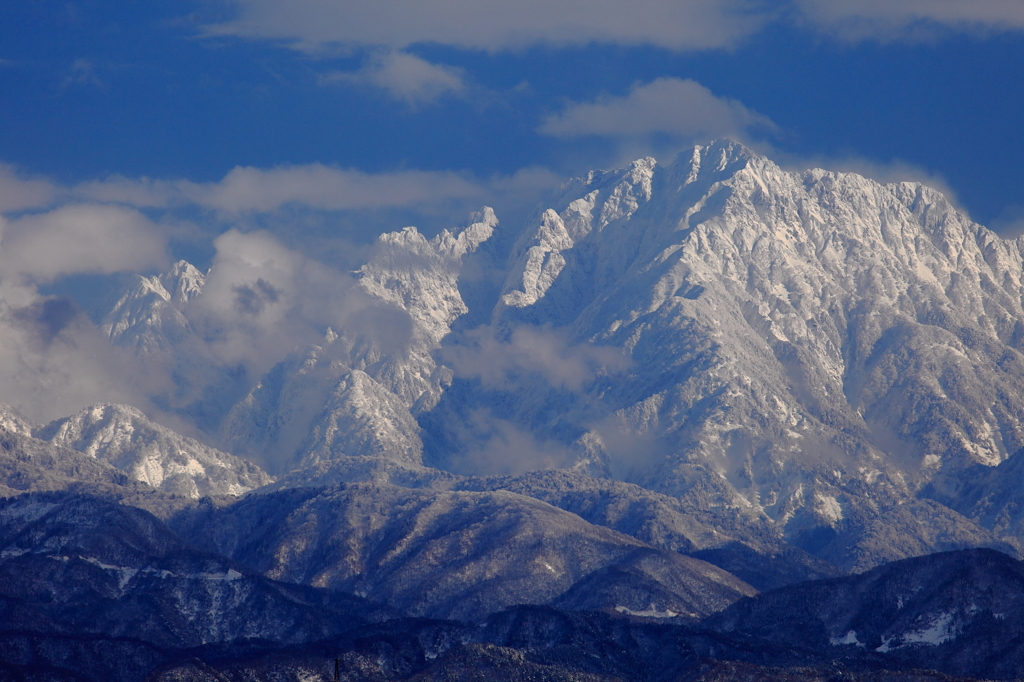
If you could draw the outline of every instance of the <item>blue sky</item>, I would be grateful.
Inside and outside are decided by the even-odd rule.
[[[371,4],[336,0],[25,1],[0,4],[0,164],[0,211],[10,219],[73,204],[99,204],[137,212],[166,232],[171,252],[209,261],[213,236],[231,227],[268,229],[296,247],[340,259],[339,249],[323,248],[335,236],[359,245],[381,231],[413,222],[429,232],[460,221],[468,209],[494,203],[501,218],[519,221],[544,190],[568,175],[614,166],[648,153],[665,162],[688,145],[733,136],[791,169],[812,166],[859,171],[881,180],[919,179],[949,191],[973,218],[1004,232],[1018,231],[1024,212],[1024,136],[1019,131],[1024,103],[1024,4],[1016,0],[798,0],[767,2],[756,0],[560,0],[501,3],[476,0],[382,0]],[[135,267],[156,267],[144,258]]]

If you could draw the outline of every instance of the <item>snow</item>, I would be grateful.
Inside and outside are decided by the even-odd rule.
[[[935,615],[925,628],[916,631],[903,634],[902,639],[904,644],[913,644],[918,643],[936,646],[956,638],[956,614],[952,612]]]
[[[543,443],[557,433],[583,433],[613,422],[619,442],[646,445],[609,447],[610,470],[667,494],[722,508],[744,508],[752,519],[768,520],[783,537],[795,522],[832,525],[905,502],[936,478],[979,462],[993,466],[1024,445],[1024,371],[1002,359],[1024,315],[1023,241],[1001,240],[959,212],[938,193],[915,183],[881,184],[854,174],[823,171],[789,172],[733,142],[720,140],[663,165],[647,157],[619,170],[593,172],[569,182],[526,226],[494,244],[499,291],[493,310],[478,310],[475,317],[508,334],[524,323],[567,332],[573,344],[608,347],[629,357],[629,369],[601,371],[600,380],[567,396],[547,385],[510,385],[504,394],[480,392],[457,398],[473,408],[508,414],[529,439]],[[493,237],[499,221],[487,208],[467,226],[427,238],[413,227],[382,235],[358,275],[358,285],[371,299],[409,315],[410,339],[398,350],[359,340],[359,330],[331,327],[321,345],[286,358],[231,412],[222,433],[234,451],[272,458],[283,473],[292,465],[367,452],[418,463],[422,448],[417,420],[430,413],[439,432],[462,433],[464,412],[438,410],[455,373],[440,363],[442,343],[461,341],[452,323],[469,310],[459,288],[464,258]],[[165,276],[140,279],[105,321],[115,344],[173,350],[171,330],[189,330],[186,302],[202,296],[203,274],[181,262]],[[187,460],[155,459],[150,480],[170,480],[183,471],[200,487],[217,469],[208,459],[189,454],[205,473]],[[128,432],[89,442],[97,454],[112,451],[136,435]],[[870,553],[872,562],[902,557],[915,539]],[[218,483],[222,490],[242,491],[248,483],[241,476]]]
[[[866,645],[858,640],[856,631],[850,630],[841,638],[830,638],[830,644],[834,646],[845,645],[854,645],[859,647],[863,647]]]
[[[128,405],[99,404],[85,407],[78,413],[35,430],[34,434],[53,443],[80,451],[116,466],[134,479],[159,488],[171,485],[175,493],[197,498],[204,494],[241,494],[270,482],[270,478],[256,467],[236,457],[216,450],[152,422],[139,410]]]
[[[659,610],[652,603],[647,609],[640,611],[636,611],[624,606],[616,606],[615,609],[617,612],[633,616],[651,618],[674,618],[681,615],[671,609]]]

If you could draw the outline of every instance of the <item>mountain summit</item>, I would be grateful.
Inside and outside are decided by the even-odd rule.
[[[530,371],[499,389],[457,379],[426,423],[428,434],[486,407],[539,439],[569,441],[588,436],[605,450],[612,476],[710,506],[735,507],[771,522],[788,540],[850,568],[864,568],[898,555],[985,541],[986,531],[922,494],[953,505],[962,481],[1005,460],[1024,445],[1024,364],[1021,350],[1024,316],[1020,241],[1004,240],[968,219],[936,191],[916,183],[881,184],[857,175],[816,170],[793,174],[731,140],[700,147],[665,167],[645,158],[622,170],[590,174],[567,184],[558,200],[521,234],[509,257],[505,287],[494,309],[493,326],[504,331],[527,327],[564,330],[567,342],[584,354],[596,348],[618,350],[629,359],[627,368],[596,373],[576,392],[542,384]],[[444,465],[457,441],[435,441],[431,456]],[[878,537],[887,531],[904,537],[892,544]]]
[[[1004,240],[971,220],[935,190],[916,183],[881,184],[858,175],[818,170],[790,172],[728,139],[694,149],[665,166],[650,158],[572,180],[522,228],[506,226],[487,208],[461,228],[428,239],[413,228],[383,235],[345,293],[358,313],[339,320],[306,348],[296,348],[265,376],[247,378],[227,367],[196,370],[189,364],[213,362],[201,353],[203,328],[188,317],[203,301],[203,275],[184,262],[162,277],[141,278],[107,319],[111,341],[160,356],[179,376],[236,382],[226,389],[203,388],[203,402],[180,409],[223,450],[250,458],[285,481],[351,482],[388,474],[431,487],[468,475],[511,474],[554,468],[571,472],[574,490],[608,490],[599,479],[617,479],[678,502],[703,528],[696,536],[673,540],[702,551],[757,537],[796,546],[848,570],[913,555],[974,546],[1019,547],[1024,505],[1015,487],[1024,445],[1024,297],[1021,241]],[[210,396],[236,396],[209,413]],[[657,496],[639,506],[660,508]]]

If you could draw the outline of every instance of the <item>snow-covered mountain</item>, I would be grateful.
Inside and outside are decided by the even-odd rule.
[[[904,679],[922,665],[971,676],[1020,677],[1021,562],[990,550],[959,551],[880,565],[910,556],[982,546],[1020,554],[1024,539],[1024,239],[1004,240],[973,222],[936,191],[914,183],[881,184],[857,175],[814,170],[791,172],[731,141],[698,147],[665,166],[651,159],[572,180],[524,226],[500,225],[490,208],[430,240],[413,228],[382,235],[357,272],[328,275],[259,235],[250,243],[275,256],[252,267],[221,257],[205,275],[184,261],[162,276],[139,277],[103,322],[111,342],[156,365],[153,403],[187,421],[217,450],[155,424],[131,406],[100,404],[39,428],[0,405],[0,497],[0,587],[0,621],[39,631],[0,629],[0,664],[21,673],[82,659],[87,679],[107,679],[121,668],[105,652],[122,651],[140,673],[168,680],[287,676],[324,680],[330,658],[355,679],[450,679],[468,670],[509,671],[545,679],[763,679],[820,679],[852,671],[855,679]],[[324,587],[367,595],[418,616],[471,618],[474,625],[417,619],[367,624],[393,613]],[[289,282],[301,281],[321,314],[311,322]],[[753,592],[769,591],[688,628],[676,616],[704,617]],[[266,637],[295,645],[264,655],[278,644],[225,641],[237,637]],[[156,650],[218,641],[222,649]],[[165,524],[128,506],[152,508]],[[307,267],[316,277],[284,276]]]
[[[344,456],[374,456],[420,464],[422,450],[418,425],[401,398],[388,390],[364,371],[350,368],[343,362],[330,358],[335,348],[316,346],[303,356],[295,354],[273,368],[228,415],[222,431],[225,447],[262,463],[273,471],[284,472]],[[329,336],[327,342],[337,341]]]
[[[226,555],[275,579],[351,592],[393,606],[415,616],[477,620],[506,607],[521,603],[548,603],[566,593],[560,603],[567,608],[651,610],[665,617],[701,618],[757,591],[733,576],[708,563],[655,548],[530,497],[506,491],[455,491],[415,490],[387,484],[365,483],[317,489],[303,488],[249,496],[227,507],[201,506],[181,512],[171,526],[198,547]],[[634,584],[608,590],[617,575],[632,575]]]
[[[789,172],[736,143],[722,140],[663,165],[650,158],[573,180],[522,229],[501,224],[488,208],[463,227],[428,239],[412,228],[383,235],[354,281],[365,310],[338,322],[314,346],[294,349],[213,424],[222,448],[257,462],[290,482],[343,481],[390,472],[430,487],[442,478],[418,471],[421,464],[462,474],[515,473],[552,466],[575,470],[596,491],[609,476],[675,500],[721,532],[700,531],[694,552],[739,542],[764,548],[784,541],[850,570],[913,554],[972,546],[1020,546],[1018,515],[999,506],[1018,505],[1012,490],[986,494],[1024,443],[1024,291],[1021,242],[1002,239],[968,219],[935,190],[913,183],[881,184],[857,175],[816,170]],[[170,355],[184,368],[196,341],[188,310],[202,300],[203,274],[181,262],[165,276],[141,279],[107,318],[112,341]],[[505,281],[500,290],[476,289],[461,274],[468,267]],[[378,323],[370,335],[360,325],[371,318]]]
[[[185,261],[179,261],[168,272],[158,276],[138,276],[135,285],[124,293],[104,319],[102,329],[116,345],[132,347],[145,354],[170,350],[191,332],[191,326],[182,309],[188,302],[201,294],[206,277],[193,266]]]
[[[492,210],[486,209],[464,228],[442,232],[429,241],[413,227],[380,236],[371,260],[357,272],[357,285],[372,303],[398,314],[405,325],[386,338],[369,339],[358,329],[328,330],[322,344],[290,356],[274,367],[228,415],[220,432],[226,448],[255,459],[275,473],[337,457],[373,455],[419,463],[422,449],[418,428],[410,410],[424,410],[436,403],[451,377],[450,369],[438,365],[433,356],[454,320],[467,311],[457,285],[462,259],[489,238],[498,222]]]
[[[194,439],[186,437],[151,421],[138,409],[126,405],[100,404],[87,407],[74,415],[60,419],[33,430],[33,436],[61,447],[71,448],[124,471],[131,478],[163,491],[194,498],[212,495],[239,495],[269,483],[272,479],[253,463],[207,446]]]
[[[936,191],[913,183],[883,185],[857,175],[822,171],[790,172],[728,140],[701,148],[665,167],[645,158],[620,171],[591,174],[567,185],[561,197],[520,238],[510,255],[505,289],[493,312],[497,328],[562,328],[580,349],[615,348],[629,355],[628,368],[596,373],[576,392],[544,385],[535,372],[498,389],[456,379],[426,424],[429,462],[446,466],[458,441],[429,439],[484,406],[538,437],[568,443],[585,433],[604,444],[613,476],[677,497],[700,499],[711,506],[738,507],[774,523],[788,539],[847,567],[863,568],[900,555],[899,543],[866,542],[875,524],[898,506],[912,505],[903,533],[919,524],[913,550],[926,549],[941,535],[979,538],[977,525],[915,497],[925,485],[948,504],[967,471],[998,464],[1024,444],[1024,358],[1020,351],[1024,322],[1021,243],[1001,239],[964,216]]]

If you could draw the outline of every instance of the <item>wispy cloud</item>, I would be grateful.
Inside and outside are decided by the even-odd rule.
[[[547,328],[517,327],[507,339],[502,339],[495,328],[484,326],[465,333],[460,340],[462,345],[444,347],[442,354],[445,363],[453,368],[457,376],[465,378],[479,378],[484,386],[490,388],[505,388],[515,383],[535,377],[542,378],[549,386],[581,392],[601,374],[622,369],[629,363],[619,350],[586,344],[572,344],[564,331]]]
[[[195,203],[210,208],[235,212],[274,210],[288,203],[298,203],[314,209],[335,210],[377,208],[388,206],[406,206],[442,198],[474,196],[480,193],[479,186],[455,173],[408,171],[375,174],[311,164],[303,166],[281,167],[267,170],[249,167],[236,167],[221,182],[209,184],[183,183],[179,185],[184,194]]]
[[[523,0],[513,3],[494,0],[382,0],[373,3],[335,2],[328,0],[294,0],[285,4],[276,0],[234,0],[238,13],[234,20],[206,27],[208,33],[290,41],[300,49],[315,50],[331,45],[376,45],[402,49],[413,44],[430,42],[477,50],[494,51],[525,48],[532,45],[577,46],[598,42],[621,45],[647,44],[674,49],[702,49],[729,46],[759,29],[768,19],[764,3],[752,0],[637,0],[627,8],[615,0],[589,0],[584,6],[575,0]]]
[[[37,424],[72,413],[87,404],[97,402],[117,402],[133,404],[147,410],[151,408],[146,396],[169,383],[159,368],[142,366],[127,350],[112,347],[100,330],[95,327],[74,303],[66,299],[39,296],[33,288],[0,281],[0,401],[13,405]]]
[[[560,137],[572,137],[589,135],[615,137],[663,134],[685,139],[703,139],[721,137],[746,137],[749,130],[757,128],[770,130],[775,128],[769,119],[748,109],[738,101],[715,96],[709,89],[694,81],[675,78],[662,78],[646,84],[638,84],[624,97],[604,97],[592,102],[571,104],[563,111],[546,119],[538,129],[540,133]]]
[[[117,202],[139,207],[167,207],[177,205],[196,205],[204,208],[232,213],[271,212],[291,203],[317,210],[347,210],[413,206],[419,204],[481,196],[485,190],[479,182],[455,172],[405,171],[371,173],[316,164],[271,167],[270,169],[237,166],[220,181],[204,183],[186,181],[161,181],[144,178],[136,180],[119,177],[85,183],[74,188],[71,192],[77,197],[94,201]]]
[[[988,33],[1024,30],[1024,4],[1016,0],[972,0],[968,2],[960,0],[859,0],[853,3],[846,0],[795,0],[801,18],[822,31],[847,40],[911,40],[933,39],[945,32]]]
[[[332,46],[385,46],[398,51],[416,43],[436,43],[465,49],[490,51],[515,50],[537,45],[556,47],[586,46],[594,43],[631,46],[650,45],[675,50],[701,50],[733,47],[770,24],[785,21],[800,23],[822,33],[846,40],[919,40],[943,32],[1002,32],[1024,30],[1024,5],[1017,0],[790,0],[771,4],[756,0],[636,0],[626,10],[615,0],[590,0],[583,5],[575,0],[522,0],[516,4],[494,0],[383,0],[373,3],[334,2],[330,0],[230,0],[238,13],[233,20],[204,27],[207,34],[285,41],[298,49],[316,53]]]
[[[462,92],[466,87],[460,69],[431,63],[417,56],[404,52],[386,52],[373,55],[364,67],[353,73],[335,71],[322,75],[319,81],[323,84],[362,84],[377,87],[386,91],[394,98],[412,106],[433,102],[445,95]]]
[[[73,62],[63,83],[63,87],[76,86],[92,86],[105,90],[106,86],[101,80],[98,75],[96,67],[93,61],[85,58],[79,58]]]
[[[397,349],[408,341],[411,325],[407,313],[373,302],[356,283],[350,273],[334,269],[285,246],[271,234],[261,231],[246,233],[231,229],[214,240],[216,254],[200,297],[190,306],[189,315],[203,341],[205,353],[223,365],[244,365],[254,376],[258,376],[295,349],[322,342],[325,329],[355,329],[361,338],[387,337],[385,346]]]
[[[477,408],[469,411],[465,418],[455,421],[452,435],[461,448],[459,452],[450,454],[445,466],[448,470],[465,475],[517,475],[533,470],[571,466],[577,457],[570,447],[555,441],[538,439],[534,434],[506,419],[500,418],[487,408]]]

